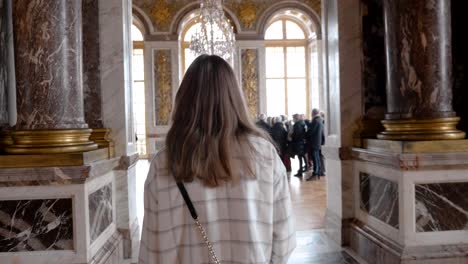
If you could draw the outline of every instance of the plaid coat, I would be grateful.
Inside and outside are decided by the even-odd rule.
[[[223,264],[234,263],[285,263],[296,245],[294,224],[288,184],[285,169],[272,144],[263,139],[251,138],[252,142],[260,155],[252,158],[256,179],[247,178],[240,170],[240,181],[226,183],[215,188],[204,187],[198,180],[184,184],[198,213],[200,221],[205,228],[218,258]],[[139,264],[212,263],[207,248],[187,208],[174,180],[167,168],[165,151],[161,150],[153,159],[146,182],[144,195],[145,211],[139,257]],[[239,169],[245,167],[237,160]]]

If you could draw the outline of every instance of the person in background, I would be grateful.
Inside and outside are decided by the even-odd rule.
[[[269,124],[266,121],[267,118],[265,114],[261,113],[258,117],[258,121],[256,123],[257,126],[262,129],[267,133],[270,134],[271,132],[271,128]]]
[[[285,157],[287,150],[287,139],[288,133],[282,122],[281,117],[274,117],[273,120],[274,124],[271,131],[272,131],[271,135],[277,147],[278,153],[286,168],[288,170],[288,164],[289,165],[289,171],[291,170],[290,167],[290,161],[289,164],[285,163]]]
[[[302,177],[303,172],[307,171],[307,162],[305,156],[305,141],[306,127],[304,121],[301,119],[299,114],[294,114],[293,117],[294,124],[293,127],[292,139],[291,143],[294,154],[298,156],[299,162],[299,168],[297,172],[294,176],[298,177]],[[303,166],[304,163],[305,169]]]
[[[292,126],[287,118],[287,116],[285,115],[281,115],[281,119],[284,127],[287,133],[287,138],[286,142],[287,144],[286,149],[282,158],[283,164],[285,165],[288,176],[289,177],[292,170],[291,165],[291,160],[290,158],[292,154],[290,148],[291,148],[290,144],[292,132],[290,136],[290,127]]]
[[[167,134],[165,147],[158,152],[152,161],[145,184],[144,199],[144,217],[138,264],[155,264],[178,263],[182,264],[203,263],[213,263],[215,258],[209,252],[204,240],[205,235],[211,244],[213,251],[220,263],[260,263],[285,264],[296,245],[294,222],[289,189],[285,169],[266,133],[255,126],[250,117],[240,89],[232,68],[226,61],[215,55],[200,55],[188,68],[176,95],[172,117],[172,125]],[[191,215],[194,210],[188,211],[191,203],[196,212],[193,217],[199,220],[206,233],[202,234]],[[187,194],[192,203],[185,202],[182,193]],[[186,111],[190,106],[193,111]]]
[[[325,159],[324,155],[322,154],[321,147],[319,152],[320,158],[320,170],[319,175],[323,177],[326,176]],[[325,145],[325,113],[322,111],[320,111],[320,117],[321,117],[324,128],[322,132],[322,137],[321,146]]]
[[[312,159],[313,163],[313,174],[305,180],[312,180],[314,176],[320,179],[320,154],[319,154],[322,143],[323,131],[323,122],[320,116],[318,109],[314,108],[312,111],[312,117],[311,126],[307,133],[307,141],[309,142],[310,150],[310,155]]]

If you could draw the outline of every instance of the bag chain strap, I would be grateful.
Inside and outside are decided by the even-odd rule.
[[[216,264],[220,264],[220,262],[217,257],[215,253],[211,243],[209,240],[205,230],[199,221],[198,216],[198,215],[188,194],[183,183],[181,182],[177,182],[177,185],[181,194],[183,197],[187,207],[199,230],[202,236],[211,256],[211,257],[215,263]]]
[[[194,219],[197,226],[200,232],[201,233],[206,244],[213,260],[215,264],[220,264],[220,263],[214,251],[211,243],[209,240],[204,228],[203,227],[199,221],[197,217],[196,219]]]

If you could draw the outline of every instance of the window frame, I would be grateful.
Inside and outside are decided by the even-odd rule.
[[[148,134],[148,129],[146,119],[147,121],[146,110],[146,98],[144,103],[145,109],[145,154],[142,154],[138,153],[138,142],[135,142],[136,151],[141,159],[147,159],[149,156],[148,149],[149,151],[148,145],[149,141],[147,136]],[[142,50],[143,66],[144,68],[145,53],[144,40],[142,41],[133,41],[132,39],[132,59],[133,61],[134,51],[137,50]],[[132,93],[134,92],[133,89],[133,83],[143,83],[143,86],[146,91],[146,83],[147,81],[144,76],[142,81],[141,79],[136,80],[132,78]],[[136,135],[137,135],[136,130],[136,123],[134,123],[135,134]],[[136,24],[132,24],[137,28],[142,32],[142,31]],[[133,123],[137,121],[133,118]],[[133,100],[132,103],[133,105]]]
[[[269,78],[265,74],[265,82],[269,79],[284,80],[284,90],[285,94],[284,99],[285,99],[284,106],[285,104],[284,114],[289,117],[296,113],[288,113],[289,109],[288,98],[288,79],[304,79],[306,84],[305,88],[306,90],[306,113],[297,113],[300,114],[305,114],[309,118],[311,117],[310,108],[310,67],[310,63],[308,57],[310,53],[309,46],[309,42],[307,38],[307,31],[302,23],[296,19],[291,17],[286,16],[282,16],[272,20],[268,23],[266,27],[265,34],[269,27],[274,23],[278,21],[282,21],[282,27],[283,39],[265,39],[265,49],[270,48],[283,48],[284,72],[284,77],[281,78],[277,77]],[[305,77],[288,77],[287,73],[288,69],[287,57],[288,59],[287,48],[291,47],[299,47],[304,48],[305,72]],[[304,39],[287,39],[287,32],[286,21],[292,22],[298,26],[304,33]]]

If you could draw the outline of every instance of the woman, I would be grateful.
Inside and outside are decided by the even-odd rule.
[[[178,188],[176,182],[183,182],[215,253],[221,263],[285,263],[295,246],[295,236],[290,199],[285,170],[266,134],[256,127],[248,115],[241,91],[238,86],[232,69],[224,60],[217,56],[202,55],[195,60],[185,74],[176,97],[172,118],[173,124],[168,133],[166,140],[166,148],[159,151],[153,159],[145,185],[145,211],[139,260],[139,264],[154,263],[211,263],[212,259],[202,236],[193,220]]]

